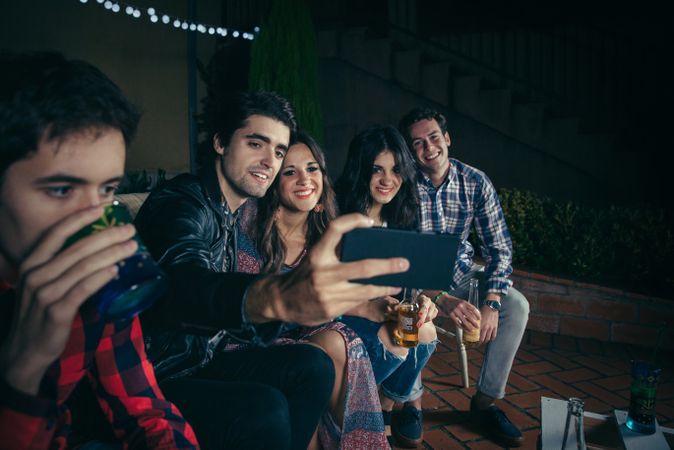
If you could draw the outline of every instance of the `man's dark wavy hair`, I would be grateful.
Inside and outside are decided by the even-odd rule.
[[[0,50],[0,139],[0,184],[5,172],[11,165],[37,151],[40,140],[44,137],[48,140],[62,140],[75,133],[87,130],[99,131],[106,128],[118,129],[122,133],[127,147],[134,137],[140,116],[138,111],[125,97],[117,85],[98,69],[87,62],[76,60],[68,60],[61,54],[53,52],[16,53]]]
[[[371,127],[356,135],[351,141],[344,169],[335,186],[337,194],[339,207],[342,214],[357,212],[366,214],[372,204],[372,197],[370,191],[370,183],[375,159],[382,151],[387,150],[393,154],[401,176],[402,184],[398,193],[391,202],[383,206],[381,214],[390,227],[411,229],[415,227],[417,210],[419,202],[416,187],[416,172],[415,165],[404,139],[395,127],[388,125]]]
[[[447,122],[445,116],[435,109],[428,107],[419,107],[411,110],[400,120],[398,128],[400,132],[404,137],[408,145],[412,148],[409,132],[410,127],[421,120],[436,120],[443,134],[447,132]]]
[[[228,92],[220,95],[211,93],[203,102],[202,122],[207,134],[206,139],[199,145],[199,163],[201,167],[208,164],[216,158],[217,154],[214,150],[212,142],[214,136],[218,136],[221,144],[224,148],[228,146],[235,131],[245,126],[248,118],[253,115],[260,115],[274,119],[286,125],[290,130],[292,139],[297,129],[297,123],[294,110],[289,101],[276,93],[267,91],[259,91],[255,92]]]

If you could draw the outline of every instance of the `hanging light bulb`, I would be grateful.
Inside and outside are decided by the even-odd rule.
[[[167,25],[172,24],[174,28],[184,30],[197,31],[203,34],[215,35],[216,34],[223,37],[227,36],[229,32],[226,28],[213,26],[208,24],[193,22],[179,18],[173,17],[167,14],[160,14],[153,6],[146,9],[147,16],[152,23],[157,23],[161,19],[162,23]],[[101,5],[107,10],[117,13],[123,9],[125,14],[137,19],[142,17],[143,13],[140,8],[125,2],[119,2],[112,0],[96,0],[97,4]],[[235,30],[231,32],[231,37],[250,40],[254,40],[254,33],[260,33],[260,28],[256,26],[254,32],[242,32]],[[78,0],[82,4],[89,3],[89,0]]]

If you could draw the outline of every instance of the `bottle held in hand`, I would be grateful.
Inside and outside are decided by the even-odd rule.
[[[480,324],[478,320],[478,326],[471,331],[463,330],[463,344],[468,348],[475,347],[479,345],[480,337]],[[472,305],[479,310],[479,290],[478,279],[474,278],[470,280],[468,302]]]
[[[152,258],[137,234],[133,238],[138,244],[138,248],[134,255],[118,263],[119,272],[117,277],[104,286],[83,305],[88,310],[94,309],[97,314],[105,321],[112,321],[132,318],[150,306],[163,295],[168,286],[167,277]],[[107,228],[132,223],[132,219],[126,206],[116,201],[105,206],[103,214],[100,219],[78,231],[65,242],[64,249],[83,238]]]
[[[398,311],[398,323],[394,338],[395,344],[409,348],[416,347],[419,341],[417,324],[419,312],[419,306],[417,300],[419,291],[416,289],[404,289],[403,294],[403,300],[400,305]]]

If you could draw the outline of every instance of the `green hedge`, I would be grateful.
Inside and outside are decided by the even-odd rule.
[[[671,212],[663,209],[621,207],[593,208],[569,202],[563,203],[529,192],[509,189],[500,189],[499,196],[512,238],[514,250],[514,266],[522,269],[554,274],[642,293],[674,298],[674,276],[671,269],[674,258],[674,218]]]

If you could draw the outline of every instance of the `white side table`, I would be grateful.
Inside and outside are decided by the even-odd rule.
[[[615,410],[614,415],[605,415],[584,411],[584,417],[587,449],[618,450],[669,450],[670,448],[664,435],[670,434],[670,438],[674,437],[674,429],[660,426],[656,423],[656,433],[649,435],[644,435],[633,432],[624,425],[627,413],[621,410]],[[541,445],[542,450],[576,450],[576,443],[575,428],[570,426],[569,435],[565,448],[561,449],[567,413],[567,401],[545,397],[541,397]],[[588,432],[588,428],[595,428],[592,432]]]

